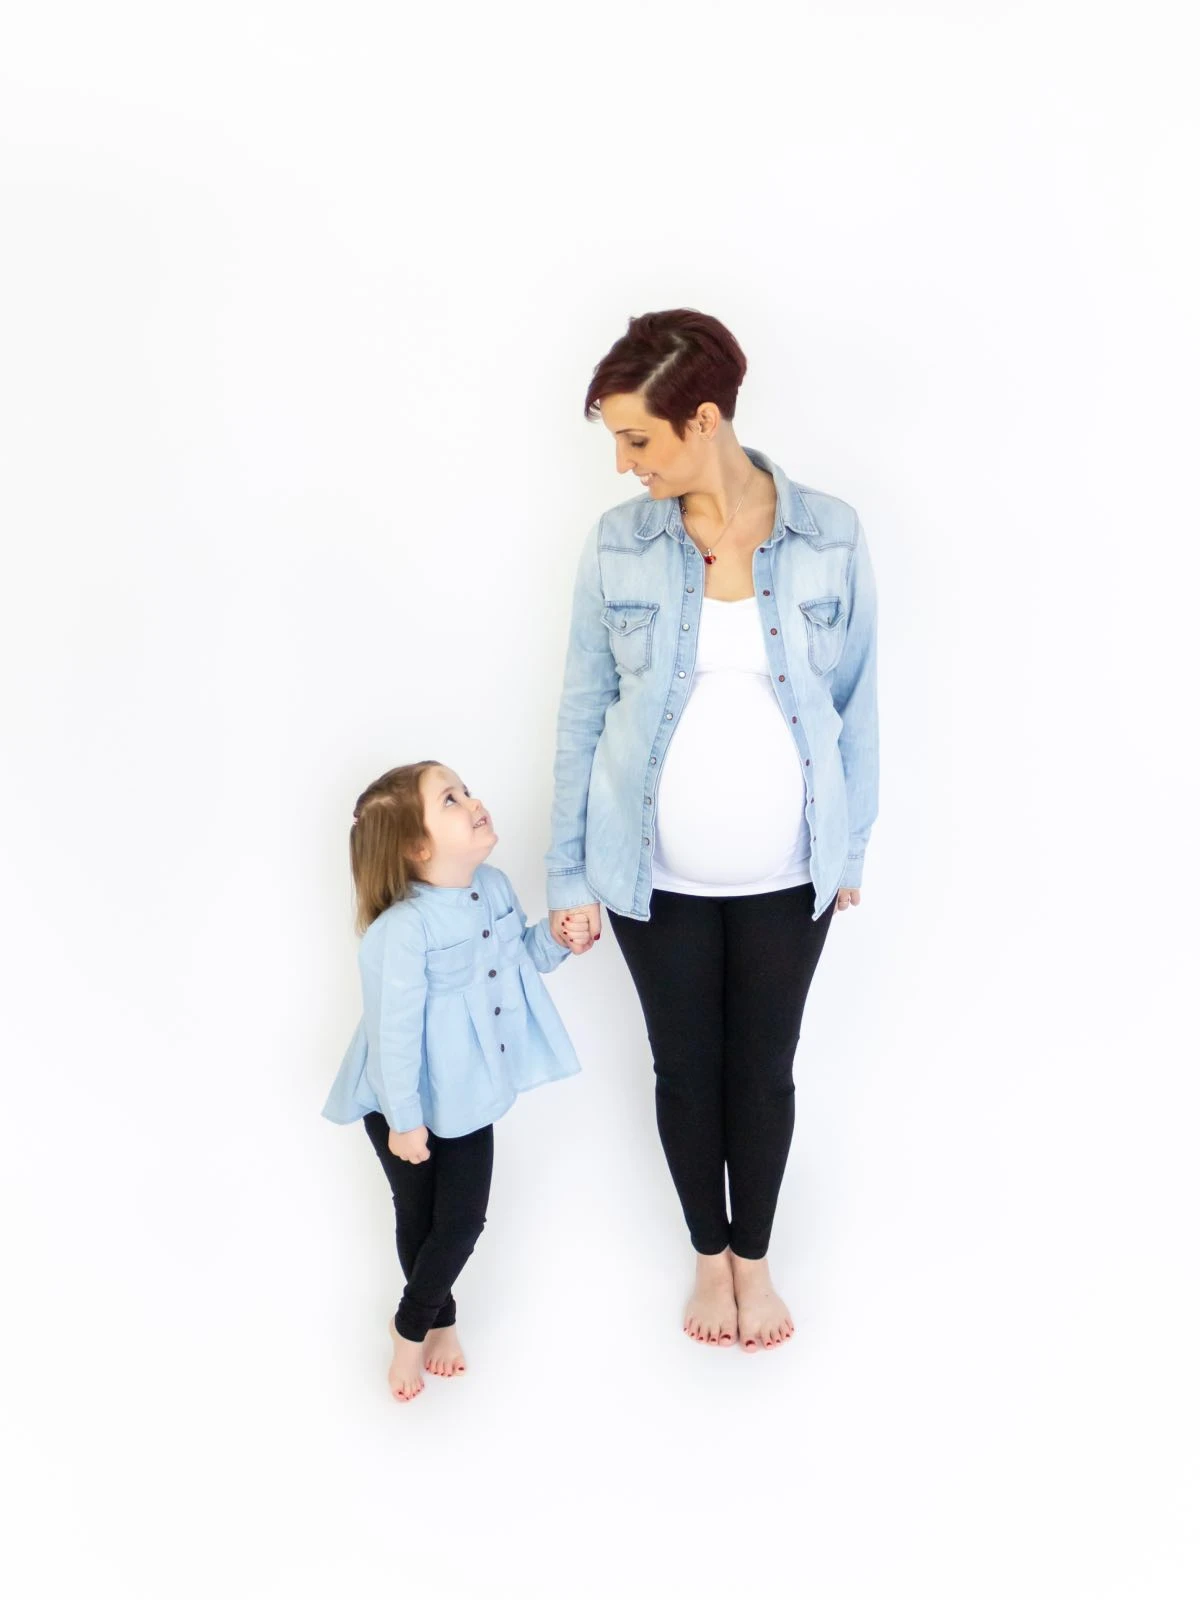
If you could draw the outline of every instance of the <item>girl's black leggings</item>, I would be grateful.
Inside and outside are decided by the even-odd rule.
[[[430,1159],[418,1164],[403,1162],[388,1150],[388,1123],[378,1111],[364,1117],[364,1125],[387,1176],[395,1205],[397,1254],[407,1283],[394,1319],[397,1332],[406,1339],[421,1341],[432,1327],[451,1326],[457,1318],[452,1288],[484,1228],[493,1166],[493,1128],[491,1124],[460,1138],[440,1138],[429,1131]]]
[[[814,890],[811,884],[763,894],[714,898],[654,890],[648,923],[609,911],[613,932],[628,966],[642,1007],[654,1060],[657,1122],[662,1145],[696,1252],[716,1255],[728,1246],[740,1257],[759,1259],[766,1254],[794,1125],[793,1065],[806,997],[834,914],[833,903],[813,922]]]

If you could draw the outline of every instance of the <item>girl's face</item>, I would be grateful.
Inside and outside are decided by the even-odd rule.
[[[651,416],[637,393],[607,396],[599,402],[599,412],[616,443],[616,466],[619,473],[634,472],[652,497],[658,499],[684,495],[695,487],[706,459],[695,417],[687,423],[684,439],[678,437],[669,421]]]
[[[497,842],[490,815],[479,799],[471,795],[455,772],[445,767],[436,766],[428,769],[421,775],[420,790],[424,808],[424,821],[429,843],[417,856],[420,863],[455,868],[474,868],[486,858]]]

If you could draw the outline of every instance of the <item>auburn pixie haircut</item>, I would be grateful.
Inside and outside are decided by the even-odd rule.
[[[628,329],[596,366],[585,400],[585,417],[597,416],[600,401],[614,394],[640,394],[650,415],[669,420],[677,437],[684,438],[686,422],[705,401],[715,404],[725,419],[734,418],[737,394],[747,368],[745,355],[731,332],[715,318],[691,309],[676,309],[631,317]]]
[[[361,934],[389,906],[408,897],[412,881],[420,881],[411,858],[428,842],[420,784],[424,772],[442,763],[427,760],[391,769],[369,785],[357,799],[349,839],[351,868],[357,899],[356,931]]]

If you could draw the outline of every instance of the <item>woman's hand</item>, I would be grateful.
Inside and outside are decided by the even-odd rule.
[[[586,906],[551,912],[549,918],[551,935],[558,944],[575,953],[585,953],[600,936],[601,928],[600,907],[599,902]]]
[[[390,1129],[388,1139],[388,1150],[401,1161],[417,1164],[430,1159],[428,1144],[428,1129],[423,1125],[417,1128],[401,1132]]]
[[[839,912],[846,909],[850,906],[859,906],[861,890],[854,888],[842,888],[838,890],[835,909]]]

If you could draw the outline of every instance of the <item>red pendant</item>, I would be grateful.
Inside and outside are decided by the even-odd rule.
[[[711,552],[704,554],[703,559],[706,564],[715,564],[717,558]]]

